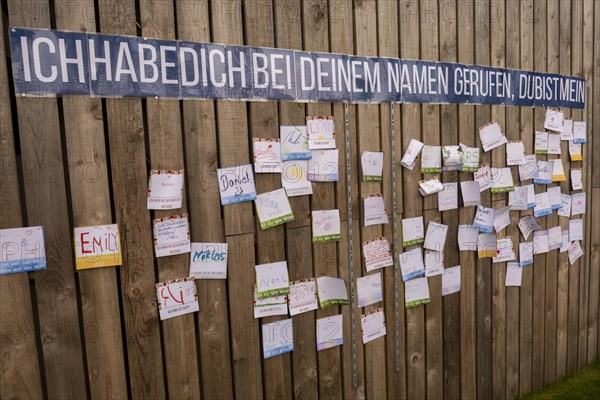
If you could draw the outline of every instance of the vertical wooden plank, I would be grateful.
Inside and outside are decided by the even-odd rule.
[[[595,209],[591,209],[592,213],[591,222],[592,231],[589,250],[590,254],[590,286],[588,332],[588,364],[592,362],[596,359],[598,352],[598,325],[600,310],[599,303],[600,269],[600,213]],[[593,188],[592,200],[596,205],[600,200],[600,188]],[[598,83],[595,80],[594,84]]]
[[[479,260],[476,265],[477,297],[476,317],[477,325],[477,398],[491,398],[491,366],[492,360],[490,336],[491,322],[491,259],[487,259]],[[475,65],[490,65],[490,0],[475,2]],[[489,105],[476,106],[476,138],[475,142],[479,147],[479,140],[477,129],[491,121],[491,111]],[[482,205],[491,205],[491,194],[486,190],[481,196]],[[481,151],[480,163],[491,163],[491,154]]]
[[[571,291],[571,278],[575,279],[574,273],[569,272],[569,262],[565,252],[559,255],[558,276],[557,317],[556,347],[556,380],[567,373],[568,369],[567,365],[569,356],[569,335],[568,331],[569,323],[568,317],[571,307],[569,298],[578,294]],[[558,71],[562,74],[570,74],[571,70],[571,0],[559,1],[559,14],[558,22],[560,30],[560,39],[558,51]],[[570,191],[569,185],[561,185],[561,190],[566,192]],[[568,222],[561,220],[561,226],[564,229],[568,227]],[[567,167],[565,164],[565,175],[567,172]],[[564,21],[565,17],[569,22]],[[576,267],[572,267],[574,272]]]
[[[251,202],[247,202],[223,207],[225,230],[228,245],[234,251],[230,266],[239,264],[238,274],[231,274],[227,281],[228,286],[230,326],[233,332],[232,339],[232,354],[234,393],[236,398],[257,398],[263,396],[259,327],[257,322],[253,317],[253,291],[255,279],[254,267],[255,263],[254,252],[254,219]],[[247,111],[245,102],[217,100],[216,107],[219,147],[220,167],[229,167],[250,162],[250,151],[245,136],[248,132]],[[242,19],[242,1],[219,0],[210,3],[212,38],[212,42],[232,44],[243,44],[243,31],[239,26]]]
[[[454,294],[443,297],[443,381],[444,397],[457,400],[460,396],[460,389],[461,385],[460,376],[460,294]],[[449,0],[440,3],[439,17],[440,21],[440,60],[444,62],[457,62],[457,0]],[[460,255],[456,247],[459,218],[459,210],[442,211],[442,222],[448,226],[448,235],[444,255],[445,267],[453,267],[460,264]],[[441,136],[443,145],[455,145],[459,144],[458,121],[458,106],[453,104],[441,105]],[[444,182],[458,182],[460,173],[455,171],[444,172]],[[468,267],[466,265],[460,269]]]
[[[598,2],[594,2],[594,59],[593,88],[591,101],[596,104],[600,99],[600,68],[596,67],[600,64],[600,6]],[[593,126],[597,133],[600,126],[600,113],[597,112],[592,114],[593,116]],[[600,154],[600,140],[593,140],[593,151],[591,148],[590,154],[595,155]],[[600,188],[600,174],[593,174],[592,181],[592,188]],[[592,158],[592,169],[600,164],[600,155]],[[586,95],[586,102],[590,100]]]
[[[377,56],[377,9],[375,0],[366,0],[354,3],[355,46],[357,56]],[[386,363],[385,338],[380,338],[364,345],[365,359],[366,398],[378,399],[386,397]],[[355,159],[350,161],[360,166],[360,154],[365,151],[381,151],[379,115],[379,105],[358,104],[357,109],[357,128],[358,152]],[[353,236],[363,242],[382,236],[382,227],[376,225],[364,226],[364,214],[360,212],[360,222],[354,226],[356,232],[361,234]],[[361,200],[370,195],[382,193],[382,184],[377,182],[361,182],[359,184],[359,199]],[[384,303],[377,303],[371,306],[366,307],[362,310],[365,314],[376,310],[381,307]],[[361,346],[362,339],[357,336],[357,343]],[[363,269],[361,275],[367,275],[366,270]],[[354,285],[355,281],[349,284]]]
[[[492,320],[492,326],[490,332],[490,339],[492,347],[492,398],[501,399],[505,398],[506,384],[506,290],[505,285],[506,263],[493,263],[491,272]],[[506,64],[506,12],[504,2],[492,2],[493,13],[490,17],[491,57],[492,67],[504,68]],[[492,166],[499,168],[506,166],[506,157],[504,145],[492,150]],[[491,110],[491,119],[497,121],[506,133],[505,106],[492,105]],[[492,206],[495,210],[507,206],[507,193],[492,195]],[[508,235],[508,228],[497,233],[497,237],[502,237]],[[515,168],[510,168],[514,178],[518,176]],[[517,132],[511,132],[514,141]]]
[[[155,287],[156,280],[153,265],[153,247],[150,214],[146,207],[147,187],[146,154],[141,101],[137,99],[107,99],[106,103],[113,191],[116,220],[120,227],[123,263],[121,270],[121,276],[127,345],[128,375],[132,398],[164,398],[165,394],[162,357]],[[99,6],[100,28],[103,33],[114,34],[137,35],[135,1],[100,0]]]
[[[506,287],[506,376],[506,398],[514,398],[518,396],[519,382],[519,319],[520,287]],[[506,0],[506,58],[505,62],[507,68],[516,69],[520,68],[520,9],[518,0]],[[516,107],[507,107],[505,114],[506,119],[505,126],[506,135],[509,140],[521,140],[520,121],[520,109]],[[511,217],[511,224],[507,228],[508,235],[512,237],[514,244],[518,243],[522,240],[517,225],[520,214],[515,212]],[[527,143],[527,138],[531,137],[531,133],[525,133],[523,137],[526,154],[530,154],[534,151],[530,139]],[[533,182],[520,182],[521,185]],[[515,183],[519,180],[513,177]]]
[[[168,396],[174,398],[200,399],[200,391],[195,333],[194,314],[187,314],[182,316],[162,321],[163,333],[163,347],[165,356]],[[179,101],[170,99],[148,99],[146,100],[147,126],[151,169],[179,170],[184,166],[180,107]],[[142,34],[147,37],[156,37],[166,39],[175,39],[174,9],[172,4],[143,0],[139,2]],[[159,281],[165,281],[189,276],[189,254],[157,258],[158,273]],[[178,212],[185,212],[187,208],[184,202],[181,211],[167,210],[154,211],[154,218],[166,217]]]
[[[544,383],[544,356],[545,340],[544,319],[546,282],[546,269],[555,270],[557,249],[547,255],[543,254],[535,255],[533,269],[533,288],[532,341],[532,390],[539,389]],[[532,3],[533,9],[528,11],[527,15],[533,21],[534,39],[534,70],[541,72],[546,72],[547,64],[547,51],[546,41],[547,35],[546,4],[545,0]],[[534,112],[534,131],[543,129],[546,109],[542,107],[535,107]],[[547,229],[558,225],[558,216],[553,213],[545,218]],[[528,149],[531,148],[531,140],[533,132],[522,132],[523,138],[528,140]],[[547,267],[550,262],[554,267]]]
[[[544,385],[554,381],[556,374],[556,364],[558,352],[557,331],[557,324],[559,312],[559,306],[557,301],[558,287],[558,264],[559,257],[546,257],[546,274],[544,336]],[[559,30],[555,28],[559,20],[559,4],[557,0],[548,0],[546,9],[547,31],[547,43],[546,72],[554,73],[558,73],[559,37]],[[546,217],[551,223],[563,225],[562,218]],[[545,110],[540,111],[545,114]]]
[[[329,51],[329,25],[328,4],[326,0],[312,0],[303,2],[303,46],[305,51]],[[342,396],[341,348],[336,347],[325,351],[318,352],[319,386],[319,398],[336,398]],[[337,276],[337,247],[335,243],[313,244],[313,257],[314,273],[316,277],[324,275]],[[333,183],[315,183],[313,187],[313,194],[310,200],[311,210],[324,210],[336,208],[335,197],[335,188]],[[331,103],[318,103],[306,105],[307,115],[312,116],[331,116]],[[323,310],[317,310],[316,317],[321,318],[339,313],[339,307],[334,306]],[[344,122],[336,119],[336,130],[341,131]],[[346,281],[347,288],[354,283]]]
[[[191,238],[193,242],[224,242],[223,219],[220,204],[216,171],[218,156],[214,101],[182,100],[185,153],[185,172],[187,183]],[[226,280],[196,280],[200,309],[198,316],[199,346],[201,370],[201,389],[205,398],[233,398],[233,391],[230,340],[230,330],[227,314],[228,306]],[[192,0],[181,0],[176,3],[177,30],[178,40],[209,42],[210,38],[208,6],[208,2],[196,2]]]
[[[43,397],[38,354],[35,337],[34,322],[28,273],[0,275],[0,324],[3,328],[0,337],[0,357],[3,361],[0,376],[0,398],[24,398],[39,399]],[[0,229],[15,228],[23,226],[17,162],[15,151],[15,145],[6,59],[5,34],[0,39],[0,110],[0,158],[2,162],[2,171],[0,178]],[[4,18],[0,18],[0,32],[5,32]]]
[[[34,273],[41,331],[41,338],[48,398],[86,398],[86,380],[79,327],[81,323],[77,308],[77,290],[73,272],[72,248],[67,238],[71,237],[70,232],[64,172],[64,162],[57,102],[56,98],[32,98],[20,97],[16,99],[22,158],[27,219],[30,226],[43,225],[47,259],[47,270]],[[19,2],[9,1],[8,8],[10,25],[47,29],[51,27],[49,2],[36,3],[36,12],[31,12]]]
[[[384,270],[384,287],[386,322],[387,328],[386,345],[387,397],[391,399],[406,398],[406,359],[404,343],[405,339],[404,306],[404,287],[401,283],[400,268],[397,264]],[[384,225],[383,232],[393,246],[393,215],[392,194],[393,187],[391,170],[392,166],[391,142],[390,135],[392,121],[394,124],[394,135],[396,175],[396,208],[398,224],[395,228],[398,236],[397,238],[400,244],[402,212],[402,189],[403,183],[399,168],[402,155],[402,145],[400,128],[401,122],[400,106],[396,104],[380,105],[380,116],[381,146],[384,153],[383,180],[383,191],[386,208],[389,216],[390,224]],[[382,0],[377,0],[377,19],[379,56],[386,57],[399,57],[398,16],[398,6],[397,2]],[[396,305],[394,295],[394,271],[396,267],[399,284],[397,288],[398,300]],[[399,369],[396,371],[396,339],[399,345]],[[398,327],[395,322],[395,309],[398,309]],[[391,120],[391,106],[394,111],[394,121]],[[396,327],[399,331],[396,338]]]
[[[423,399],[426,395],[424,312],[424,307],[406,309],[406,333],[407,393],[411,397]],[[420,55],[419,4],[411,0],[401,0],[399,4],[400,12],[400,40],[401,58],[418,59]],[[412,171],[402,168],[404,202],[403,203],[404,218],[421,217],[423,208],[421,197],[417,194],[418,182],[421,178],[419,162]],[[403,153],[411,139],[421,140],[420,117],[420,104],[402,104],[402,119]]]
[[[532,336],[533,270],[533,268],[525,268],[523,271],[520,302],[520,368],[519,391],[520,396],[531,391]],[[521,69],[530,70],[534,67],[533,58],[533,45],[534,41],[533,34],[532,12],[533,2],[531,1],[520,2],[520,29]],[[528,135],[534,131],[533,118],[533,109],[521,107],[520,125],[522,136]]]
[[[251,46],[274,47],[274,34],[273,9],[272,1],[256,0],[247,1],[244,4],[244,23],[246,44]],[[291,369],[290,353],[277,356],[263,360],[264,380],[270,384],[265,386],[265,397],[269,399],[292,398]],[[279,138],[279,124],[277,102],[250,102],[249,107],[249,122],[250,134],[252,138],[261,138],[266,137]],[[283,226],[278,226],[264,231],[256,224],[256,239],[258,263],[262,264],[285,260],[285,246],[281,246],[281,238],[285,237]],[[271,191],[281,187],[281,174],[255,174],[257,194]],[[284,319],[288,316],[263,318],[262,324]],[[260,14],[256,13],[260,9]]]
[[[476,386],[476,355],[477,351],[476,340],[476,305],[475,300],[476,280],[475,273],[477,266],[475,252],[467,251],[460,253],[461,275],[460,310],[460,365],[461,399],[473,399],[477,397]],[[457,16],[458,42],[458,62],[468,64],[474,64],[474,4],[466,0],[457,0],[458,11]],[[459,141],[471,147],[476,145],[475,109],[472,105],[459,104],[458,109],[458,125]],[[472,224],[474,216],[474,207],[461,207],[459,211],[460,224]],[[468,181],[474,179],[469,174],[460,173],[460,181]]]
[[[74,227],[110,224],[112,220],[101,100],[80,96],[62,96],[68,164],[76,166],[70,169],[71,199]],[[117,278],[115,267],[84,270],[78,273],[81,291],[83,318],[90,387],[91,397],[102,397],[125,398],[127,394]],[[81,30],[87,32],[96,30],[93,1],[89,1],[67,5],[63,0],[55,2],[57,29],[76,31]],[[71,13],[60,12],[71,6]],[[95,175],[88,172],[95,171]]]
[[[443,334],[441,283],[441,275],[428,278],[431,302],[425,306],[425,322],[424,327],[426,339],[426,375],[427,399],[437,399],[443,397]],[[420,23],[421,59],[437,61],[439,57],[439,28],[438,24],[439,14],[437,0],[420,0]],[[423,143],[427,145],[440,145],[440,106],[432,104],[423,104],[421,110],[421,124]],[[441,224],[441,214],[437,209],[437,196],[433,195],[424,197],[423,202],[424,218],[425,224],[434,221]],[[429,178],[426,174],[423,178]]]

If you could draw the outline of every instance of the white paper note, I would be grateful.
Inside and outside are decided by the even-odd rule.
[[[403,247],[411,246],[417,244],[423,243],[425,238],[424,233],[424,225],[423,218],[421,215],[420,217],[408,218],[402,220],[403,243]]]
[[[441,146],[434,146],[424,145],[421,151],[421,173],[440,173],[442,170],[442,161]]]
[[[217,170],[219,185],[220,196],[222,205],[225,205],[255,200],[256,196],[255,182],[251,163],[232,167],[222,168]]]
[[[538,169],[537,173],[534,178],[534,184],[551,184],[553,179],[553,175],[554,161],[548,161],[538,160],[537,165],[538,163]]]
[[[345,281],[343,279],[329,276],[322,276],[317,278],[318,297],[321,309],[334,305],[345,305],[349,304]]]
[[[199,279],[227,279],[227,261],[228,247],[227,243],[191,243],[190,264],[190,271],[189,275]]]
[[[560,132],[561,140],[572,141],[573,139],[573,120],[565,117],[564,121],[563,126]]]
[[[493,180],[490,166],[484,163],[474,174],[474,180],[478,182],[480,187],[480,191],[482,192],[492,187]]]
[[[504,135],[500,126],[497,122],[492,122],[479,128],[479,133],[482,146],[485,152],[486,152],[508,142],[506,136]]]
[[[193,277],[186,277],[158,283],[156,285],[157,300],[160,318],[162,320],[190,313],[199,311],[199,307],[197,293],[196,285]]]
[[[463,155],[463,161],[462,172],[476,172],[479,168],[480,150],[478,147],[472,148],[474,147],[469,147],[461,143],[460,145]]]
[[[313,193],[312,184],[307,178],[308,170],[308,160],[296,160],[294,161],[284,161],[283,163],[281,177],[282,185],[286,192],[287,197],[292,197],[304,195],[310,195]]]
[[[479,233],[479,227],[472,225],[459,225],[458,230],[458,239],[459,251],[477,251],[477,245]]]
[[[526,215],[521,218],[518,223],[519,228],[524,238],[527,240],[532,232],[536,230],[542,229],[533,215]]]
[[[282,169],[281,146],[279,138],[254,138],[253,141],[254,167],[256,173],[281,173]]]
[[[381,194],[376,194],[365,197],[363,202],[364,206],[364,226],[376,225],[381,224],[388,224],[388,217],[385,208],[384,199]]]
[[[447,234],[448,226],[443,224],[435,223],[437,222],[430,221],[428,224],[427,230],[424,243],[424,248],[427,249],[439,251],[443,251],[445,244]]]
[[[510,237],[497,238],[497,255],[492,259],[493,263],[497,263],[511,261],[516,260],[512,238]]]
[[[514,186],[511,169],[507,167],[508,168],[491,168],[492,182],[491,193],[497,193],[510,192],[514,190]]]
[[[384,237],[376,239],[363,243],[363,255],[367,272],[377,269],[393,265],[393,258],[389,242],[387,238]]]
[[[498,233],[510,224],[511,220],[510,219],[510,207],[508,206],[494,210],[494,221],[493,223],[495,231]]]
[[[171,171],[169,170],[151,170],[150,173],[148,188],[147,209],[176,209],[181,208],[183,194],[184,176],[184,169]]]
[[[331,150],[316,150],[312,151],[312,157],[308,163],[308,173],[307,177],[309,181],[320,182],[337,182],[339,178],[338,167],[339,161],[339,150],[335,149]]]
[[[513,262],[507,263],[506,274],[505,286],[509,287],[510,286],[521,286],[522,278],[522,268],[519,263]]]
[[[575,168],[571,169],[571,177],[572,189],[575,190],[581,190],[583,189],[582,178],[582,170],[579,168]]]
[[[461,288],[461,277],[460,266],[456,266],[451,268],[447,268],[443,271],[442,278],[442,296],[444,296],[459,292]]]
[[[533,179],[537,176],[538,172],[538,167],[537,158],[535,154],[525,156],[525,163],[518,166],[520,181],[522,182],[528,180]]]
[[[444,270],[444,257],[443,252],[434,251],[430,250],[426,250],[424,256],[425,272],[425,276],[428,277],[436,276],[442,274]]]
[[[574,121],[573,126],[573,137],[574,143],[579,143],[577,144],[586,143],[587,141],[587,126],[585,121]]]
[[[555,250],[560,248],[562,245],[562,231],[560,226],[556,226],[548,229],[548,243],[549,251]]]
[[[259,299],[290,294],[288,269],[286,261],[278,262],[256,265],[255,266],[256,280],[257,294]]]
[[[423,143],[415,139],[411,139],[401,161],[401,165],[409,170],[413,170],[417,160],[417,158],[422,149],[424,145]]]
[[[364,151],[361,155],[361,163],[362,167],[363,181],[382,181],[382,173],[384,157],[384,152],[374,152]]]
[[[514,187],[515,191],[509,192],[509,204],[510,210],[519,210],[523,211],[528,209],[528,202],[527,204],[528,196],[528,191],[529,191],[527,186]]]
[[[548,187],[547,191],[550,201],[551,209],[553,210],[557,210],[561,208],[562,207],[561,194],[561,190],[560,186],[554,186],[552,187]]]
[[[429,179],[417,182],[419,186],[419,191],[422,196],[425,196],[437,193],[445,189],[444,188],[438,177],[434,177]]]
[[[269,323],[262,324],[263,354],[264,359],[294,351],[293,330],[293,321],[292,318]]]
[[[188,253],[191,251],[189,229],[188,214],[181,214],[162,218],[154,219],[153,224],[153,231],[156,257],[160,257],[179,254]]]
[[[568,249],[568,253],[570,265],[573,265],[582,255],[583,257],[583,251],[580,245],[579,241],[575,241],[570,245]]]
[[[584,192],[580,193],[574,194],[570,197],[572,197],[572,206],[571,215],[574,216],[585,214],[586,210],[586,194],[587,193]]]
[[[479,206],[481,203],[481,199],[479,182],[475,181],[462,181],[461,184],[461,191],[463,200],[463,204],[465,207],[470,206]]]
[[[262,193],[256,196],[255,202],[256,210],[261,229],[265,230],[294,220],[294,216],[288,199],[285,190],[282,188],[270,192]]]
[[[308,142],[310,149],[332,149],[336,147],[335,140],[335,123],[334,118],[330,116],[325,118],[321,117],[307,117],[306,120],[307,124]]]
[[[534,150],[534,154],[539,155],[547,155],[548,153],[549,137],[548,132],[544,131],[536,131],[535,134]]]
[[[492,233],[493,227],[494,222],[495,212],[493,208],[489,208],[482,206],[478,206],[473,223],[473,225],[477,226],[480,232],[485,233]]]
[[[308,145],[308,135],[306,126],[282,126],[280,128],[281,158],[284,161],[303,160],[307,160],[311,158],[311,152]]]
[[[583,220],[581,219],[571,219],[573,220],[569,220],[569,241],[573,242],[574,241],[582,240],[584,239],[583,228]]]
[[[558,215],[563,217],[570,218],[571,214],[572,197],[570,195],[564,194],[561,193],[561,204],[562,206],[557,212]]]
[[[288,296],[288,303],[289,311],[292,316],[302,313],[318,309],[317,288],[316,280],[313,277],[301,280],[290,282],[290,292]]]
[[[408,281],[412,279],[424,276],[425,272],[423,259],[422,248],[418,247],[411,250],[405,252],[398,255],[402,276],[403,281]]]
[[[254,318],[261,318],[270,316],[281,315],[288,315],[287,296],[285,295],[271,297],[262,299],[258,299],[258,298],[255,286],[254,291]]]
[[[316,323],[317,351],[319,351],[338,346],[343,344],[343,314],[339,314],[323,318],[317,319]]]
[[[528,266],[533,264],[534,251],[534,247],[533,242],[523,242],[519,244],[519,254],[520,266],[523,267]]]
[[[362,316],[361,319],[361,326],[362,340],[364,344],[386,335],[385,317],[384,310],[381,308],[376,311]]]
[[[548,232],[547,230],[538,230],[533,232],[534,255],[547,253],[549,251]]]
[[[553,160],[552,181],[553,182],[567,181],[566,180],[566,176],[564,171],[564,167],[560,158]]]
[[[368,275],[356,279],[358,307],[364,307],[382,301],[383,297],[381,273],[374,274]]]
[[[561,138],[560,134],[556,134],[550,133],[548,135],[548,154],[553,155],[560,155],[561,153]]]
[[[539,218],[548,215],[552,213],[550,198],[548,192],[542,192],[544,193],[539,193],[535,195],[535,199],[536,205],[534,208],[534,217]]]
[[[569,230],[567,229],[563,229],[561,233],[562,237],[562,244],[559,251],[561,252],[559,253],[563,253],[567,251],[572,242],[569,239]]]
[[[405,307],[408,308],[416,307],[417,306],[430,303],[431,300],[429,291],[428,278],[424,277],[413,279],[405,282]]]
[[[544,124],[544,128],[547,129],[560,132],[562,130],[564,119],[564,115],[559,109],[547,108]]]
[[[457,192],[458,182],[451,182],[443,184],[444,190],[438,193],[438,210],[441,211],[452,210],[458,208],[458,190]]]
[[[339,241],[341,238],[341,233],[340,222],[339,209],[327,210],[313,211],[311,212],[312,220],[312,243],[323,243],[333,241]]]
[[[522,141],[516,141],[514,142],[508,142],[506,145],[506,153],[507,163],[506,165],[510,166],[517,165],[521,165],[526,162],[525,157],[524,145]]]
[[[43,227],[39,226],[28,227],[7,229],[0,229],[0,274],[8,274],[34,271],[47,269],[44,235]]]

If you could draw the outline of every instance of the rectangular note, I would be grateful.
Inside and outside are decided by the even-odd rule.
[[[157,300],[160,318],[162,320],[194,312],[198,312],[199,308],[196,285],[193,276],[186,278],[181,278],[163,282],[157,283],[156,288]]]
[[[188,214],[175,215],[162,218],[154,219],[153,226],[154,241],[156,257],[161,257],[186,253],[191,252],[191,245],[190,240]]]
[[[262,193],[256,196],[255,203],[256,210],[261,230],[265,230],[294,220],[294,216],[288,199],[285,190],[282,188],[270,192]]]
[[[253,138],[253,144],[254,166],[256,173],[281,173],[282,171],[281,144],[279,138]]]
[[[382,281],[380,272],[375,274],[367,275],[356,279],[357,291],[357,297],[358,307],[365,307],[369,305],[374,304],[383,300]]]
[[[308,135],[306,126],[282,126],[280,128],[280,135],[281,157],[282,161],[307,160],[311,158],[311,152],[308,145]]]
[[[182,203],[184,179],[184,169],[179,170],[151,170],[150,172],[148,188],[147,209],[176,209],[181,208]]]
[[[366,315],[361,316],[361,326],[362,340],[364,344],[386,335],[385,316],[383,308],[379,309]]]
[[[227,261],[228,247],[227,243],[191,243],[190,264],[190,275],[197,279],[227,279]]]
[[[301,279],[303,280],[294,281],[290,283],[290,292],[288,296],[288,304],[290,315],[293,316],[302,313],[318,309],[317,288],[317,284],[314,278]]]
[[[74,228],[76,267],[77,270],[100,267],[117,266],[122,264],[122,260],[119,231],[117,223],[109,225],[105,225],[86,227],[78,227]]]
[[[5,274],[45,270],[47,266],[43,226],[35,226],[29,227],[6,229],[0,229],[0,275]]]
[[[343,345],[343,315],[341,314],[335,315],[315,320],[316,322],[317,352],[319,351],[338,346]]]
[[[444,269],[442,276],[442,296],[444,296],[459,292],[461,288],[461,278],[460,265],[450,268]]]
[[[293,320],[291,318],[287,319],[263,324],[262,327],[263,351],[263,355],[264,359],[294,351],[293,330]]]
[[[232,167],[222,168],[217,170],[219,185],[220,196],[222,205],[226,205],[255,200],[256,196],[255,182],[251,163]]]

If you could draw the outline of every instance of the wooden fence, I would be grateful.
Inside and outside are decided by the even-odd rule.
[[[0,228],[44,225],[48,260],[48,271],[0,276],[0,398],[101,399],[340,398],[397,399],[514,398],[588,365],[599,353],[600,213],[600,110],[600,2],[588,0],[361,0],[10,0],[2,2],[0,83],[1,171]],[[564,111],[576,120],[586,119],[592,145],[584,145],[584,162],[565,163],[567,176],[570,167],[583,166],[591,223],[586,224],[585,257],[570,267],[565,252],[536,256],[534,265],[524,269],[522,287],[505,287],[505,265],[475,259],[473,253],[456,251],[456,225],[473,221],[473,208],[439,212],[435,199],[418,196],[415,185],[422,175],[399,167],[399,160],[411,137],[429,144],[478,144],[477,127],[498,119],[510,140],[523,140],[527,154],[533,153],[533,131],[542,129],[545,109],[477,105],[348,105],[351,144],[349,177],[346,173],[344,134],[335,137],[340,151],[340,182],[314,184],[314,195],[290,198],[296,221],[261,232],[250,203],[220,207],[215,168],[250,162],[251,137],[278,137],[279,126],[303,124],[306,116],[333,115],[343,127],[344,104],[317,104],[139,99],[43,98],[14,97],[6,36],[8,25],[271,47],[478,64],[581,76],[587,78],[587,109]],[[366,274],[361,261],[361,242],[383,234],[391,239],[393,224],[362,228],[361,197],[383,192],[388,212],[392,209],[391,151],[390,134],[393,111],[398,219],[420,216],[449,225],[446,266],[462,265],[462,292],[442,298],[440,276],[430,278],[431,304],[404,310],[402,284],[399,288],[399,360],[396,364],[393,268],[383,271],[387,336],[365,345],[356,337],[357,385],[353,385],[350,318],[353,311],[360,333],[360,308],[334,307],[294,316],[294,352],[263,360],[260,344],[260,325],[278,317],[254,320],[252,309],[253,265],[287,259],[291,279],[328,275],[343,277],[349,286],[350,267],[357,277]],[[190,215],[192,240],[229,243],[229,279],[197,282],[201,312],[158,322],[154,282],[188,275],[188,255],[154,259],[150,219],[166,213],[145,209],[149,168],[186,169],[185,208]],[[124,266],[74,272],[72,227],[118,222],[121,229]],[[340,208],[343,234],[340,243],[311,245],[310,210]],[[314,319],[340,313],[344,316],[344,346],[316,352]],[[357,168],[361,151],[385,151],[384,182],[361,182]],[[256,177],[258,194],[279,187],[279,176],[263,174]],[[507,194],[482,194],[483,203],[497,208],[507,204]],[[483,162],[504,164],[504,149],[483,154]],[[541,219],[543,226],[567,226],[567,220],[553,215]],[[347,223],[353,226],[354,263],[349,265]],[[516,212],[505,234],[519,242]],[[472,179],[451,171],[442,177],[446,182]],[[353,208],[346,207],[348,180]],[[569,182],[562,182],[562,193],[570,192]],[[586,168],[588,157],[596,173]]]

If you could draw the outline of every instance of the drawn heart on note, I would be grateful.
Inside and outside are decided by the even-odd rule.
[[[497,250],[497,254],[500,254],[500,250]]]
[[[32,230],[28,230],[24,232],[28,235],[31,235],[32,234]]]

